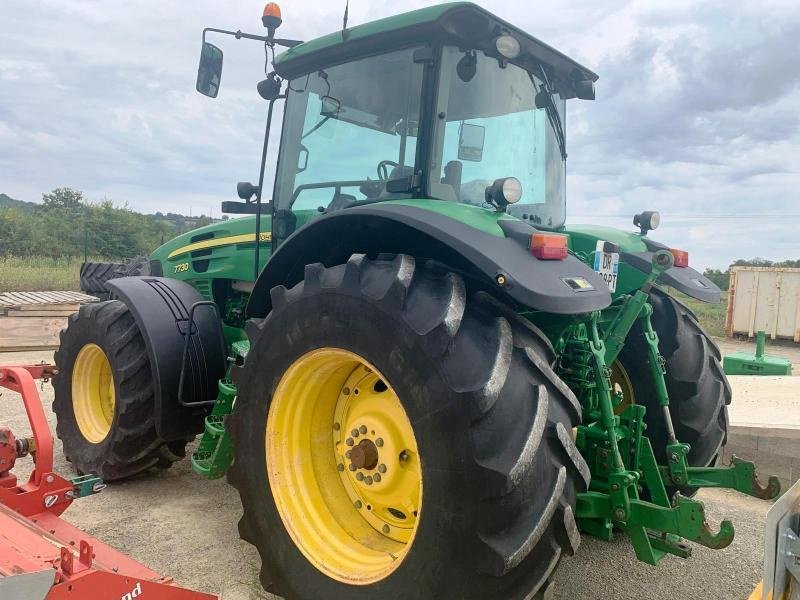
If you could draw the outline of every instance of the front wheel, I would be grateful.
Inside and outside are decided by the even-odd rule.
[[[304,281],[289,290],[279,286],[272,290],[272,311],[265,320],[250,322],[251,349],[237,379],[239,394],[230,423],[236,458],[228,477],[240,492],[244,512],[239,533],[258,548],[262,558],[261,580],[265,588],[292,600],[392,598],[530,599],[543,587],[563,554],[573,554],[580,540],[574,517],[576,494],[588,487],[589,470],[572,442],[571,430],[580,420],[580,409],[573,394],[552,371],[553,352],[544,335],[484,294],[468,297],[461,277],[402,255],[371,260],[356,254],[343,266],[308,265]]]
[[[55,393],[53,407],[57,420],[56,433],[62,441],[65,455],[80,473],[95,473],[108,481],[130,477],[154,467],[165,469],[185,455],[186,440],[166,442],[159,437],[155,425],[153,374],[142,335],[130,309],[121,301],[114,300],[83,305],[78,313],[71,315],[67,328],[61,332],[60,346],[54,355],[58,372],[53,381]]]

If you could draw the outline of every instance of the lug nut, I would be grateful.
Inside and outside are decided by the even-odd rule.
[[[376,482],[380,482],[382,478],[380,474],[381,473],[376,473],[373,477],[374,481]]]
[[[405,450],[401,452],[399,456],[399,460],[402,462],[408,461],[410,457],[409,452]]]
[[[350,450],[348,450],[347,452],[346,450],[345,457],[348,459],[350,459],[352,455],[352,451]]]
[[[358,481],[362,481],[364,480],[364,476],[363,473],[359,472],[356,474],[356,478]]]
[[[334,423],[334,430],[339,431],[341,427],[339,423]]]
[[[364,478],[364,482],[368,485],[372,485],[373,483],[373,477],[371,476],[367,476]]]
[[[388,525],[384,525],[382,529],[383,533],[387,534],[390,532],[390,528]]]
[[[386,473],[387,469],[386,465],[384,464],[380,464],[378,468],[378,471],[381,473]]]
[[[349,466],[349,470],[352,472],[355,472],[357,469],[355,465],[354,464],[350,464]]]
[[[344,464],[340,463],[337,465],[337,469],[339,472],[343,472],[345,468]]]
[[[347,446],[353,446],[354,444],[354,440],[351,438],[347,438],[346,443]]]
[[[367,427],[364,425],[363,425],[359,427],[359,431],[362,435],[367,433]]]
[[[359,435],[359,433],[358,429],[353,429],[351,432],[351,436],[356,439]]]
[[[361,501],[360,500],[356,500],[354,504],[355,508],[357,509],[361,509],[362,507],[363,506]]]
[[[344,395],[348,395],[350,394],[350,390],[349,387],[344,387],[342,391],[342,392]]]
[[[384,445],[384,442],[382,438],[377,438],[375,442],[376,446],[381,447]]]

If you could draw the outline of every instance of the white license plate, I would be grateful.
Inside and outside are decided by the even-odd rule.
[[[610,292],[615,293],[618,275],[619,261],[619,253],[611,253],[603,251],[604,241],[597,241],[597,249],[595,253],[594,269],[603,279],[606,283]]]

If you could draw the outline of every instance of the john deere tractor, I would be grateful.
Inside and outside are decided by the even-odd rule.
[[[226,475],[242,496],[241,536],[261,552],[263,587],[289,599],[533,598],[546,592],[560,559],[577,551],[582,532],[608,540],[616,529],[626,532],[639,559],[654,565],[665,555],[688,557],[691,542],[723,549],[735,534],[728,520],[712,531],[694,494],[701,487],[726,487],[767,499],[779,494],[777,480],[762,488],[749,461],[718,466],[732,393],[720,366],[720,350],[670,289],[706,302],[719,302],[719,288],[688,265],[688,253],[659,244],[648,234],[660,221],[655,211],[635,215],[636,231],[565,224],[566,101],[594,100],[597,75],[541,41],[473,4],[451,2],[349,28],[304,43],[275,37],[281,11],[272,3],[264,11],[265,36],[210,28],[205,31],[196,89],[215,98],[221,85],[223,52],[205,39],[226,34],[262,43],[274,69],[257,87],[268,115],[258,184],[239,183],[240,201],[223,202],[223,211],[245,215],[179,236],[151,253],[148,274],[109,280],[112,300],[84,306],[61,336],[54,408],[65,453],[78,470],[113,480],[168,466],[183,457],[187,443],[202,435],[190,459],[195,472],[210,479]],[[275,105],[282,107],[280,146],[273,185],[265,181],[266,159]]]

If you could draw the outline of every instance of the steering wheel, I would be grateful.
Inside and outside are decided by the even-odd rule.
[[[389,167],[394,168],[399,167],[399,163],[394,161],[388,160],[383,160],[378,163],[377,171],[379,180],[386,181],[389,179],[389,173],[390,175]]]

